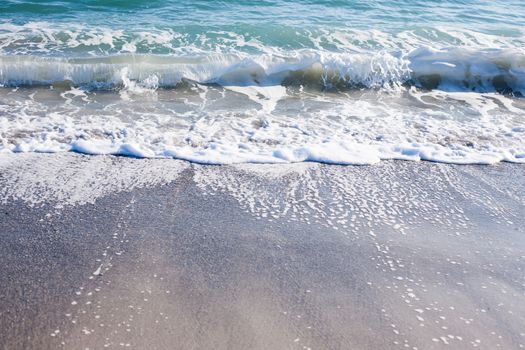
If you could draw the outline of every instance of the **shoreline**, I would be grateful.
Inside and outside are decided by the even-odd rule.
[[[272,165],[205,166],[169,159],[138,159],[107,156],[94,157],[71,154],[14,154],[0,158],[0,233],[0,262],[4,268],[0,278],[0,342],[6,348],[127,348],[306,349],[390,348],[431,349],[447,348],[516,349],[525,346],[525,281],[522,276],[525,269],[525,175],[521,164],[501,163],[494,166],[452,165],[438,163],[389,161],[370,166],[342,166],[307,163]]]

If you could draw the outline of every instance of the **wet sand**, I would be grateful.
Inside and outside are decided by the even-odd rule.
[[[525,346],[525,169],[523,165],[469,166],[407,162],[384,162],[376,166],[348,167],[314,164],[205,166],[170,160],[146,160],[111,157],[91,157],[72,154],[5,154],[0,159],[0,341],[3,349],[96,349],[111,348],[154,349],[464,349],[518,349]]]

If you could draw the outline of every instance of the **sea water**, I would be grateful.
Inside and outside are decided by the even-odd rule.
[[[271,163],[313,161],[340,164],[372,164],[384,159],[423,160],[463,164],[468,163],[525,162],[525,5],[522,0],[495,1],[425,0],[355,1],[335,0],[192,1],[184,0],[82,0],[71,1],[1,0],[0,5],[0,152],[53,152],[74,151],[89,154],[115,154],[142,157],[167,157],[214,164],[257,162]]]

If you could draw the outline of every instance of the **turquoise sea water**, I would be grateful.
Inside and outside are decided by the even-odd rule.
[[[265,48],[276,48],[287,50],[314,48],[345,52],[366,49],[401,49],[423,43],[441,47],[469,45],[477,41],[498,48],[497,42],[515,43],[522,42],[525,23],[525,8],[522,1],[431,1],[427,0],[389,1],[175,1],[166,0],[140,1],[93,0],[73,1],[31,1],[5,0],[0,3],[0,20],[2,24],[2,51],[8,53],[47,53],[46,48],[56,54],[95,54],[121,52],[124,45],[133,42],[137,50],[133,52],[166,54],[182,49],[215,51],[218,47],[239,50],[252,53],[265,52]],[[482,35],[489,35],[495,43],[483,42]],[[14,31],[20,36],[12,36],[10,45],[5,45]],[[78,37],[78,43],[71,42],[72,37]],[[162,40],[154,40],[155,36],[162,36]]]
[[[525,162],[525,128],[523,95],[525,91],[525,8],[522,1],[423,1],[208,1],[112,0],[46,1],[4,0],[0,2],[0,96],[0,149],[4,151],[79,151],[87,153],[111,153],[144,156],[166,156],[210,163],[316,161],[339,163],[374,163],[381,159],[422,159],[461,163]]]

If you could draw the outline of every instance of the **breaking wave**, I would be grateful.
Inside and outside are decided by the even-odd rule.
[[[357,53],[341,53],[307,50],[292,52],[287,55],[265,54],[254,55],[242,54],[222,54],[214,53],[198,56],[140,55],[122,55],[84,58],[67,58],[11,55],[0,56],[0,84],[7,87],[54,85],[75,86],[90,90],[117,90],[132,84],[145,89],[174,88],[187,81],[203,84],[216,84],[224,86],[278,85],[293,86],[309,86],[321,89],[393,89],[403,86],[413,86],[425,89],[436,89],[448,91],[495,92],[520,96],[525,94],[525,51],[517,49],[478,50],[463,48],[437,50],[425,47],[405,53],[395,52]]]

